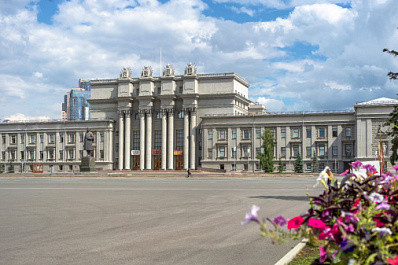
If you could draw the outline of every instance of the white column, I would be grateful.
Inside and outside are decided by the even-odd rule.
[[[147,128],[146,133],[146,169],[152,169],[151,164],[152,166],[152,151],[152,112],[150,109],[146,114],[146,124]]]
[[[196,139],[196,110],[194,109],[191,113],[191,128],[190,147],[190,168],[194,170],[195,169],[196,169],[195,165],[196,157],[196,143],[195,145]]]
[[[185,109],[184,112],[184,168],[187,169],[189,168],[189,160],[188,162],[189,154],[189,113],[187,109]]]
[[[145,112],[142,110],[140,110],[140,170],[143,170],[145,167]]]
[[[167,148],[166,146],[167,142],[167,112],[164,110],[162,110],[162,144],[161,157],[162,161],[161,164],[161,168],[164,170],[166,170],[166,166],[167,152],[166,154]]]
[[[125,123],[126,123],[125,128],[125,158],[125,169],[130,169],[130,149],[131,129],[131,112],[129,109],[127,112],[126,110]]]
[[[123,162],[124,138],[124,125],[123,114],[124,114],[121,110],[119,113],[119,151],[118,149],[119,156],[118,165],[118,169],[121,170],[123,169]]]
[[[168,143],[167,147],[168,155],[168,169],[174,169],[174,156],[173,152],[174,144],[174,115],[173,110],[169,110],[168,113]]]

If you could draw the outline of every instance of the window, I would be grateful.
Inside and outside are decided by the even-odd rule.
[[[281,150],[281,155],[282,157],[286,157],[286,147],[282,147]]]
[[[34,160],[35,158],[35,151],[33,150],[29,150],[29,158],[30,160]]]
[[[210,130],[208,132],[208,139],[211,140],[213,139],[213,132],[214,131]]]
[[[243,146],[243,151],[244,157],[247,157],[245,158],[249,157],[249,146]]]
[[[74,149],[68,149],[68,159],[74,159]]]
[[[84,151],[83,150],[79,150],[79,158],[82,159],[84,154]],[[118,150],[118,149],[117,148],[117,150]]]
[[[157,90],[158,95],[162,94],[161,93],[161,87],[158,87]]]
[[[337,156],[338,154],[338,147],[336,146],[332,146],[332,154],[333,156]]]
[[[297,128],[293,129],[293,138],[299,138],[299,130],[300,129]]]
[[[311,163],[307,163],[306,166],[307,170],[311,170]]]
[[[104,134],[102,131],[100,134],[100,141],[103,142],[104,142]]]
[[[261,154],[261,147],[257,147],[256,150],[256,154]]]
[[[157,112],[156,115],[156,119],[162,119],[162,112]]]
[[[347,128],[345,128],[345,136],[347,137],[351,137],[351,128],[349,127]]]
[[[157,150],[161,150],[162,148],[162,131],[160,130],[155,130],[155,136],[154,134],[155,138],[154,149]]]
[[[319,156],[325,156],[325,146],[319,146]]]
[[[69,170],[72,171],[73,169],[73,165],[69,165]]]
[[[139,130],[135,130],[134,132],[133,130],[133,150],[140,150],[140,132]]]
[[[140,115],[141,114],[137,113],[135,115],[135,120],[139,120],[140,119]]]
[[[52,149],[48,150],[48,159],[54,159],[54,151],[55,150]]]
[[[219,133],[219,139],[224,140],[226,139],[225,131],[226,132],[225,130],[220,130]]]
[[[49,134],[49,143],[53,144],[54,142],[55,144],[55,135],[53,134]]]
[[[224,164],[220,164],[220,169],[223,170],[224,170]]]
[[[225,147],[224,146],[220,146],[219,149],[219,156],[220,158],[224,158],[225,156]]]
[[[84,134],[82,133],[80,133],[80,142],[84,142]]]
[[[352,154],[352,146],[350,145],[345,145],[344,149],[345,147],[345,155],[347,156],[351,156]]]
[[[5,144],[6,142],[6,137],[4,136],[2,136],[2,143]]]
[[[17,151],[13,150],[9,152],[9,156],[10,154],[9,158],[11,161],[12,159],[12,161],[16,159],[16,152]]]
[[[60,143],[63,143],[64,138],[63,135],[60,135]]]
[[[74,133],[70,133],[68,136],[68,142],[71,143],[75,143],[75,134]]]
[[[232,139],[236,139],[237,137],[237,130],[236,129],[232,129],[231,133],[232,131]]]
[[[281,129],[281,138],[286,138],[286,129]]]
[[[10,138],[10,144],[16,144],[16,135],[11,135]]]
[[[298,156],[299,152],[299,146],[293,146],[293,156],[296,157]]]
[[[100,150],[100,159],[102,159],[103,161],[104,157],[104,150]]]
[[[184,131],[182,130],[176,130],[176,150],[183,150],[184,148]]]
[[[179,111],[178,113],[178,117],[179,119],[183,119],[184,117],[184,112],[183,111]]]
[[[198,149],[198,150],[202,150],[202,141],[198,141],[199,146]]]
[[[2,151],[2,159],[4,162],[6,155],[5,151]]]
[[[333,137],[337,137],[338,133],[337,131],[337,127],[332,127],[332,135]]]
[[[24,151],[20,151],[21,156],[20,159],[23,160],[25,159],[25,152]]]
[[[231,152],[232,156],[230,157],[235,158],[236,158],[236,147],[235,147],[231,149]]]
[[[42,151],[40,151],[39,155],[40,155],[39,159],[42,160],[44,159],[44,152]]]
[[[311,157],[311,147],[306,147],[306,155],[307,157]]]
[[[259,139],[260,139],[261,135],[261,129],[256,129],[256,138]]]
[[[236,171],[236,164],[233,164],[231,165],[232,171]]]
[[[59,165],[59,171],[63,171],[63,165]]]
[[[213,154],[212,156],[213,152],[211,151],[213,151],[210,147],[208,150],[208,159],[212,159],[213,158]]]
[[[311,138],[311,128],[307,128],[306,131],[306,136],[307,138]]]
[[[59,159],[62,160],[63,160],[63,152],[61,149],[59,152]]]
[[[244,164],[244,170],[247,171],[248,171],[248,164]]]
[[[21,142],[20,140],[21,144],[24,144],[25,142],[25,135],[21,135],[20,139],[21,137]]]
[[[324,138],[325,136],[325,128],[319,128],[319,136],[320,138]]]
[[[40,136],[40,143],[44,143],[44,136],[42,133]]]
[[[250,138],[249,129],[244,129],[243,132],[243,139],[249,139]]]
[[[34,144],[35,142],[35,135],[30,135],[29,138],[29,142],[30,144]]]
[[[199,135],[202,135],[202,129],[199,129],[198,132]]]

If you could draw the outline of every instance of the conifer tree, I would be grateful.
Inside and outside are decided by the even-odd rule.
[[[298,151],[297,157],[294,164],[294,171],[297,173],[301,173],[305,172],[303,170],[303,165],[304,167],[303,161],[299,152]]]
[[[260,161],[260,167],[266,172],[270,173],[274,171],[274,166],[273,159],[274,159],[273,155],[274,141],[274,137],[272,131],[269,129],[265,129],[261,137],[263,141],[262,145],[263,151],[263,153],[259,153],[258,152],[257,157]]]

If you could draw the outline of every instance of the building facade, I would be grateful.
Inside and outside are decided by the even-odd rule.
[[[64,97],[64,103],[62,104],[61,119],[64,120],[90,120],[90,104],[88,100],[91,96],[91,85],[89,81],[80,79],[79,82],[79,88],[72,88]]]

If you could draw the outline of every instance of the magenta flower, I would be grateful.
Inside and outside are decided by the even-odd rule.
[[[250,212],[247,213],[244,219],[241,223],[243,225],[245,225],[251,222],[252,221],[259,223],[260,223],[257,212],[261,208],[257,207],[259,206],[253,205]]]
[[[352,168],[359,169],[361,168],[362,164],[362,162],[358,161],[356,161],[350,164]]]
[[[304,221],[304,219],[300,216],[298,216],[293,218],[288,221],[288,227],[286,228],[291,229],[296,229],[300,227],[300,226]]]
[[[273,221],[275,225],[279,225],[283,227],[285,224],[286,226],[287,221],[284,217],[280,215],[281,216],[278,216],[274,218],[273,217]]]
[[[327,253],[324,248],[325,247],[319,247],[320,252],[320,256],[319,261],[321,263],[325,262],[325,261],[327,258]]]
[[[322,221],[314,218],[310,218],[308,224],[308,225],[312,227],[321,229],[325,227],[327,225]]]
[[[383,200],[375,209],[376,210],[388,210],[390,209],[390,205],[388,204],[387,200]]]
[[[346,174],[350,173],[350,171],[348,168],[347,170],[340,174],[340,176],[344,175],[348,175]]]
[[[373,174],[377,173],[377,170],[373,165],[367,164],[362,167],[367,170],[368,173],[373,175]]]
[[[392,169],[396,170],[396,174],[398,171],[398,165],[396,165],[392,167],[394,168]]]

